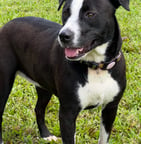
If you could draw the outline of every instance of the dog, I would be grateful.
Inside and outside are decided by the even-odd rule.
[[[63,25],[40,18],[34,17],[27,17],[17,18],[4,25],[0,30],[0,144],[2,144],[2,117],[7,100],[13,85],[14,80],[17,74],[24,76],[33,82],[36,86],[38,98],[35,110],[38,127],[41,137],[48,140],[57,139],[56,137],[51,134],[45,124],[45,109],[52,95],[55,94],[58,98],[60,103],[59,116],[61,133],[63,144],[75,144],[75,121],[80,111],[83,110],[102,106],[101,125],[98,144],[106,144],[108,143],[113,123],[115,119],[120,100],[126,87],[126,69],[124,57],[121,48],[122,42],[119,27],[115,15],[116,9],[120,6],[124,7],[127,10],[129,10],[129,0],[60,0],[59,10],[63,4],[62,19]]]

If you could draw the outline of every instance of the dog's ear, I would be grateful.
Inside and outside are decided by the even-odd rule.
[[[129,0],[110,0],[112,4],[113,4],[115,8],[118,8],[120,5],[125,8],[125,9],[129,11],[130,10],[129,7]]]
[[[59,11],[63,4],[66,0],[59,0],[59,4],[58,11]]]

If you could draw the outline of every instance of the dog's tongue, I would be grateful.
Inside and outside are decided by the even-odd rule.
[[[65,56],[69,57],[72,58],[70,57],[75,57],[79,55],[79,52],[83,51],[83,48],[65,48]]]

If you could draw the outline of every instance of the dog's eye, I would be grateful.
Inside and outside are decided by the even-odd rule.
[[[68,17],[70,14],[70,10],[69,9],[65,9],[64,11],[63,9],[63,16]]]
[[[90,11],[86,13],[86,17],[89,18],[93,18],[96,14],[97,13],[93,12]]]
[[[69,8],[65,9],[67,8],[63,9],[62,16],[62,18],[63,26],[64,24],[67,20],[70,15],[70,9]]]

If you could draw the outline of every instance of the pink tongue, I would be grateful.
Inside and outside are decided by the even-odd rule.
[[[76,48],[78,49],[72,48],[66,48],[65,51],[65,55],[68,57],[74,57],[78,56],[79,52],[83,50],[83,48],[78,48],[80,49]]]

